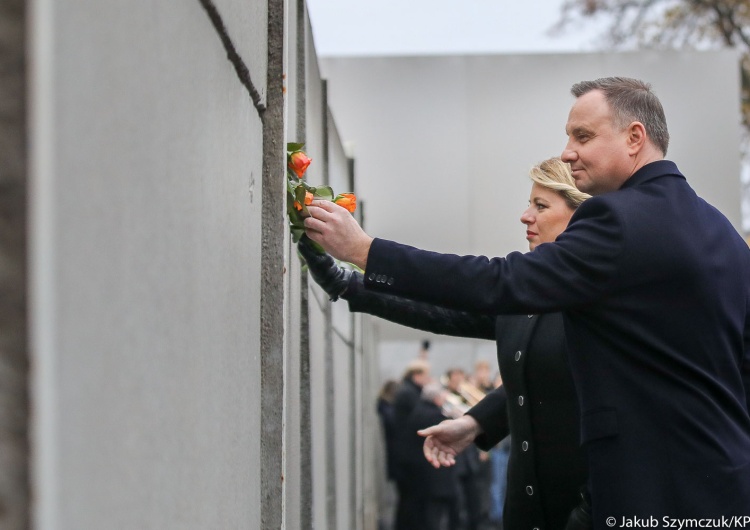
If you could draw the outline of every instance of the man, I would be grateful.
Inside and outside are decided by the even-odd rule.
[[[673,162],[665,160],[669,137],[662,107],[646,83],[626,78],[607,78],[573,85],[575,100],[565,129],[569,139],[561,158],[570,164],[578,188],[595,196],[579,206],[567,229],[552,243],[539,245],[531,254],[512,253],[505,258],[462,257],[432,253],[367,236],[344,209],[319,201],[309,209],[313,217],[305,221],[309,236],[334,256],[364,268],[367,287],[453,308],[500,314],[563,311],[571,365],[581,408],[581,440],[588,454],[594,528],[638,526],[645,522],[664,525],[681,518],[720,520],[723,515],[750,515],[750,420],[747,394],[750,389],[750,250],[725,217],[695,194]],[[433,462],[451,463],[455,449],[429,437],[425,445]]]
[[[453,468],[434,468],[425,460],[422,450],[423,439],[416,432],[447,419],[442,410],[448,392],[438,383],[428,383],[423,387],[420,400],[416,405],[406,422],[406,440],[408,448],[405,458],[406,480],[413,485],[412,505],[406,527],[412,530],[428,530],[455,529],[459,527],[457,505],[458,483],[457,470]]]
[[[402,381],[393,401],[393,413],[394,437],[392,445],[394,454],[394,476],[398,492],[398,502],[396,512],[396,530],[407,530],[412,528],[413,521],[420,519],[419,496],[422,487],[411,480],[407,467],[413,437],[417,435],[407,427],[408,419],[419,402],[423,387],[430,381],[430,366],[426,361],[418,359],[410,362],[404,373]]]
[[[474,370],[472,377],[472,384],[485,394],[486,394],[494,390],[495,386],[492,379],[491,372],[491,368],[490,364],[487,360],[481,359],[475,363]]]

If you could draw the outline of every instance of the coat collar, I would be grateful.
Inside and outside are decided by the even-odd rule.
[[[624,189],[642,184],[653,179],[665,176],[676,176],[685,180],[685,178],[679,170],[674,162],[667,160],[660,160],[645,165],[637,171],[622,185],[620,189]]]

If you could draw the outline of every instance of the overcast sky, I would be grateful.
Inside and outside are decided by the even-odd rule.
[[[563,0],[380,0],[367,2],[360,0],[307,0],[318,56],[347,55],[403,55],[477,53],[520,53],[593,51],[602,27],[595,22],[588,23],[585,28],[569,28],[564,34],[553,36],[549,31],[559,19]]]

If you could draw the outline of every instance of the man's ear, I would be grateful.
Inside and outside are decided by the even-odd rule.
[[[638,154],[645,145],[647,140],[647,137],[644,125],[640,122],[634,120],[627,128],[628,137],[627,138],[627,144],[630,156]]]

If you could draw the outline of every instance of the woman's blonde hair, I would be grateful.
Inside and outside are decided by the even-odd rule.
[[[575,210],[582,202],[591,196],[578,190],[575,185],[575,182],[572,176],[569,164],[564,162],[558,157],[554,157],[543,161],[535,166],[529,171],[529,175],[532,180],[542,186],[557,192],[561,195],[571,209]]]

